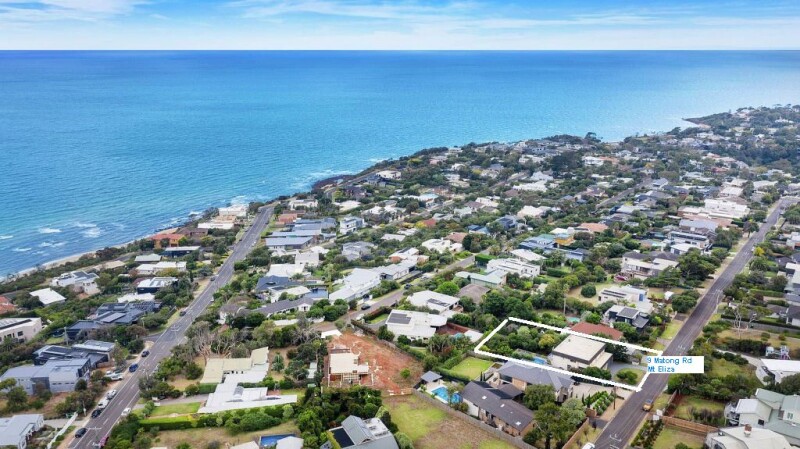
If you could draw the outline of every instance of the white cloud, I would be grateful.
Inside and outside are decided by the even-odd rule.
[[[22,2],[15,0],[0,0],[0,23],[25,23],[55,21],[96,21],[131,13],[137,5],[145,4],[148,0],[38,0],[30,2]]]

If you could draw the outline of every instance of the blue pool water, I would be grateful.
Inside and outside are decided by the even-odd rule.
[[[277,442],[284,438],[291,436],[295,436],[292,434],[280,434],[276,435],[271,435],[261,436],[259,444],[263,447],[273,446],[277,444]]]
[[[662,131],[689,124],[680,119],[741,107],[800,102],[800,52],[681,51],[565,52],[337,52],[121,51],[0,52],[0,166],[7,168],[0,180],[0,276],[65,256],[127,241],[186,219],[189,213],[235,201],[260,200],[309,188],[314,181],[334,174],[358,172],[380,159],[401,157],[423,148],[491,141],[506,141],[568,133],[583,135],[592,130],[605,139],[618,139],[639,132]]]
[[[533,360],[534,363],[543,365],[547,365],[548,363],[546,359],[539,357],[534,357]]]
[[[446,402],[448,402],[448,397],[447,388],[443,386],[440,386],[430,392],[437,397]],[[449,403],[461,403],[461,397],[458,393],[454,393]]]

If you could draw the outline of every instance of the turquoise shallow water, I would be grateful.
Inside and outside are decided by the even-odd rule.
[[[140,237],[212,205],[222,205],[234,200],[262,199],[305,189],[315,180],[334,174],[358,171],[383,158],[397,157],[423,148],[492,140],[512,140],[563,133],[584,134],[590,130],[607,139],[680,126],[682,118],[749,106],[800,102],[800,52],[0,52],[0,191],[0,275],[54,259]]]

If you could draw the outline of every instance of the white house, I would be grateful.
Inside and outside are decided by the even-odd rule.
[[[459,303],[459,298],[453,296],[435,292],[428,290],[415,293],[408,297],[408,301],[416,307],[424,307],[435,311],[441,313],[451,310]]]
[[[549,357],[551,364],[555,367],[566,370],[579,369],[584,369],[590,366],[605,369],[607,368],[613,355],[604,351],[605,347],[605,343],[595,340],[574,335],[570,335],[553,349]]]
[[[522,219],[529,218],[539,218],[545,215],[551,208],[544,206],[537,207],[526,205],[521,210],[517,212],[517,217]]]
[[[186,271],[187,263],[183,261],[163,261],[153,264],[148,263],[139,265],[136,269],[137,273],[141,276],[150,276],[157,275],[165,270],[175,270],[179,272],[183,272]]]
[[[40,302],[46,306],[55,303],[63,302],[67,299],[65,297],[50,288],[45,288],[43,289],[37,290],[30,293],[32,297],[33,296],[38,298]]]
[[[67,287],[76,292],[92,295],[100,292],[95,281],[99,276],[95,273],[90,273],[82,271],[74,271],[69,273],[65,273],[56,278],[52,279],[50,283],[51,287],[59,287],[63,288]]]
[[[487,271],[492,272],[500,271],[506,273],[513,273],[524,278],[534,278],[540,274],[540,266],[531,264],[517,259],[510,258],[508,259],[492,259],[487,264]]]
[[[461,251],[463,247],[460,243],[455,243],[445,239],[429,239],[422,243],[421,246],[431,251],[440,253],[441,254],[451,252],[457,252]]]
[[[424,340],[433,336],[438,328],[445,325],[447,321],[446,317],[439,315],[435,315],[422,312],[399,310],[393,309],[386,321],[387,329],[393,333],[396,337],[403,335],[412,340]]]
[[[35,432],[39,431],[44,425],[44,419],[42,414],[21,414],[6,418],[0,418],[0,447],[14,447],[18,449],[26,449],[28,442]]]
[[[346,216],[341,219],[339,223],[339,232],[342,234],[349,234],[355,231],[364,227],[364,221],[362,218],[354,216]]]
[[[23,342],[28,341],[35,337],[42,329],[42,322],[41,318],[0,318],[0,341],[8,339],[18,342]]]
[[[750,210],[745,201],[743,200],[736,201],[736,198],[710,198],[704,200],[704,206],[700,211],[712,217],[735,219],[740,219],[749,214]]]
[[[369,269],[355,268],[341,281],[342,287],[328,295],[331,302],[341,299],[348,301],[360,298],[368,294],[370,290],[380,285],[381,279],[380,273],[374,271]]]

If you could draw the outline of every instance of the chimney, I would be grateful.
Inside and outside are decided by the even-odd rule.
[[[746,437],[750,437],[752,431],[752,427],[750,424],[746,424],[744,427],[744,434]]]

